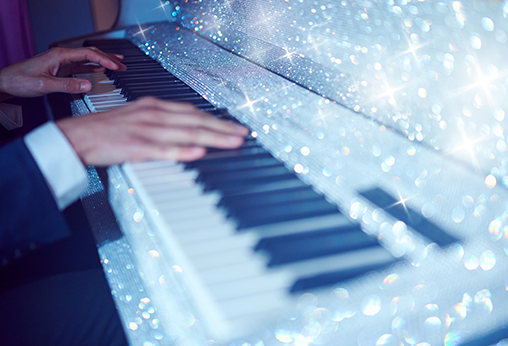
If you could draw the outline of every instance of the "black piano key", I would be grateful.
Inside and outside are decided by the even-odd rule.
[[[251,210],[233,211],[231,217],[236,220],[237,228],[239,230],[281,222],[293,221],[311,217],[320,216],[337,213],[339,213],[337,206],[330,203],[323,198],[320,199],[304,201],[296,201],[293,203],[287,203],[282,205],[262,207]]]
[[[135,71],[144,71],[148,70],[153,71],[158,71],[162,70],[168,72],[157,62],[152,60],[151,62],[131,62],[127,64],[128,66],[128,70],[123,71],[115,70],[109,70],[109,71],[119,75],[129,75],[127,74],[132,73]]]
[[[262,147],[261,146],[254,138],[250,137],[251,138],[246,138],[244,142],[240,147],[241,148]]]
[[[118,84],[121,82],[120,88],[134,86],[139,86],[139,84],[148,85],[152,85],[156,86],[156,83],[165,83],[169,85],[186,85],[177,78],[169,74],[165,75],[158,75],[136,76],[123,76],[113,79],[113,82]]]
[[[332,285],[341,282],[356,278],[369,272],[385,268],[399,261],[400,260],[394,258],[393,260],[386,262],[367,265],[348,269],[325,273],[299,279],[294,283],[290,290],[291,293],[296,293],[304,291]]]
[[[166,71],[159,63],[155,62],[151,63],[146,62],[144,63],[124,63],[128,69],[124,71],[116,70],[106,70],[105,72],[107,76],[113,78],[117,76],[127,75],[131,74],[135,74],[136,72],[147,71]]]
[[[156,89],[160,87],[177,87],[179,86],[188,88],[188,86],[175,77],[176,78],[171,78],[163,80],[156,80],[154,81],[149,78],[146,80],[140,79],[142,80],[136,80],[130,81],[126,80],[124,83],[126,88],[141,89],[139,90],[150,89]]]
[[[215,164],[202,165],[198,168],[201,173],[208,172],[220,172],[236,170],[253,169],[263,167],[270,167],[280,165],[280,161],[279,161],[272,157],[266,157],[257,158],[257,157],[250,160],[228,161],[223,162]]]
[[[408,226],[419,232],[426,237],[440,246],[446,246],[458,241],[458,239],[448,233],[432,222],[425,218],[417,212],[408,207],[392,196],[380,188],[376,188],[359,193],[374,204],[383,209],[389,214],[402,221]]]
[[[498,330],[492,331],[480,337],[467,341],[459,344],[462,346],[485,346],[489,345],[496,346],[506,345],[506,343],[499,343],[504,339],[508,339],[508,328],[504,328]]]
[[[246,169],[235,169],[224,171],[205,171],[201,172],[196,179],[197,182],[201,182],[206,184],[216,182],[225,182],[239,180],[249,180],[255,178],[264,177],[268,177],[276,175],[286,174],[288,171],[286,167],[281,163],[279,163],[273,166],[255,168],[251,167]]]
[[[130,64],[131,63],[136,64],[149,63],[155,61],[150,57],[145,55],[142,55],[138,56],[125,56],[123,60],[122,59],[122,63]]]
[[[124,57],[125,58],[120,61],[125,65],[136,64],[136,65],[149,64],[154,63],[154,62],[160,66],[161,66],[159,62],[158,61],[154,61],[151,57],[144,55],[140,55],[130,54],[129,52],[125,52]]]
[[[126,86],[131,82],[143,82],[148,84],[154,82],[160,81],[173,82],[176,84],[184,85],[184,83],[172,76],[168,74],[164,75],[160,75],[140,76],[133,76],[123,77],[120,79],[114,80],[114,84],[119,88],[122,88]]]
[[[199,109],[204,109],[208,105],[207,101],[200,97],[191,97],[183,98],[163,97],[158,97],[161,99],[174,102],[179,102],[191,104],[195,107]]]
[[[186,85],[182,85],[173,83],[166,83],[162,84],[153,85],[153,84],[148,85],[145,83],[141,86],[134,86],[130,85],[123,88],[122,89],[121,93],[127,97],[130,96],[131,93],[136,92],[146,92],[148,91],[161,89],[168,90],[189,90],[189,89]]]
[[[248,148],[243,148],[228,150],[221,151],[209,153],[199,160],[188,164],[187,166],[195,168],[199,167],[201,164],[205,164],[211,161],[215,161],[220,162],[220,160],[228,160],[233,159],[244,160],[248,160],[257,155],[265,155],[265,157],[271,157],[271,154],[261,147],[246,147]]]
[[[301,201],[304,200],[317,199],[323,196],[314,191],[309,185],[305,187],[299,187],[292,189],[279,190],[270,192],[258,193],[250,194],[246,195],[222,197],[218,204],[218,206],[228,210],[233,210],[255,208],[261,206],[265,206],[288,203],[297,200]]]
[[[125,71],[125,73],[121,72],[117,73],[112,79],[116,81],[116,80],[121,79],[128,79],[141,78],[145,80],[147,80],[151,78],[163,77],[167,79],[168,79],[168,73],[166,70],[162,69],[158,70],[151,71],[149,70],[144,72],[142,71],[135,71],[129,72]]]
[[[163,69],[160,65],[155,67],[148,66],[144,68],[139,68],[141,67],[134,68],[126,64],[127,68],[127,71],[107,70],[106,74],[109,78],[114,80],[119,79],[126,77],[143,75],[145,76],[165,74],[167,71]]]
[[[257,189],[261,189],[266,188],[266,185],[275,184],[290,180],[300,180],[293,175],[295,174],[284,174],[282,175],[273,176],[267,177],[262,177],[254,179],[238,181],[233,181],[229,184],[222,182],[209,183],[204,186],[203,189],[206,192],[214,191],[218,191],[224,196],[245,193],[249,191],[254,191]]]
[[[172,78],[161,78],[158,76],[157,78],[135,79],[133,80],[126,78],[116,80],[112,83],[123,91],[128,91],[129,88],[134,87],[138,87],[140,84],[145,85],[149,85],[157,88],[157,83],[163,84],[168,87],[174,86],[175,87],[182,87],[184,88],[188,86],[179,80]]]
[[[165,97],[166,98],[171,98],[176,100],[191,97],[197,97],[202,98],[199,94],[195,92],[190,89],[183,90],[181,88],[177,89],[163,89],[155,91],[154,90],[142,91],[133,91],[129,90],[126,94],[127,100],[134,100],[141,97],[152,96],[161,98]]]
[[[255,139],[249,138],[247,137],[240,147],[237,148],[249,148],[260,147],[261,149],[261,146]],[[211,153],[225,151],[229,150],[231,149],[212,148],[208,148],[206,153]],[[213,112],[207,112],[215,115],[217,113]],[[269,156],[273,158],[272,154]],[[218,118],[222,118],[219,115]],[[276,160],[279,162],[281,161]]]
[[[211,160],[202,161],[200,160],[186,163],[185,166],[187,170],[192,169],[206,170],[210,171],[215,169],[220,170],[220,167],[224,165],[234,166],[236,164],[249,166],[251,161],[256,160],[272,159],[271,153],[265,152],[258,153],[251,155],[239,156],[241,155],[234,156],[224,157]]]
[[[312,259],[362,249],[379,245],[377,238],[364,233],[358,225],[352,228],[334,229],[329,229],[302,233],[291,235],[267,238],[261,239],[255,247],[255,251],[263,251],[268,254],[269,258],[268,265],[270,267]]]
[[[255,185],[246,186],[243,188],[238,189],[229,191],[222,190],[221,193],[223,197],[232,196],[245,195],[257,193],[268,193],[274,191],[289,189],[300,187],[309,187],[299,179],[294,176],[290,179],[284,179],[276,181],[266,182],[261,184]]]

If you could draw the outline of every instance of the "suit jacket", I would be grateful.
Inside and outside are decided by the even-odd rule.
[[[13,259],[20,257],[22,254],[42,245],[49,244],[69,236],[70,232],[64,217],[58,208],[41,172],[24,143],[23,138],[17,138],[0,147],[0,190],[1,196],[0,201],[0,265],[5,265]]]

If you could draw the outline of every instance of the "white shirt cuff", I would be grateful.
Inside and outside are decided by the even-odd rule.
[[[85,168],[67,139],[54,122],[48,122],[29,133],[24,139],[25,143],[43,175],[51,191],[60,210],[62,210],[76,200],[85,190],[87,186],[87,174]]]

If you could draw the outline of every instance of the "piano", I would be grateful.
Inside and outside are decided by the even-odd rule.
[[[131,344],[156,345],[311,345],[503,345],[508,343],[508,282],[505,275],[508,265],[507,157],[506,150],[507,71],[504,67],[508,8],[505,2],[349,1],[189,1],[161,2],[152,12],[169,17],[169,22],[141,23],[107,33],[60,43],[64,46],[93,45],[107,51],[125,54],[128,71],[86,76],[95,83],[92,91],[71,103],[75,116],[104,111],[149,95],[179,102],[189,102],[221,118],[246,124],[253,132],[241,149],[228,151],[211,149],[204,159],[193,163],[163,162],[129,163],[109,168],[107,176],[91,166],[89,189],[81,199],[97,237],[102,263]]]

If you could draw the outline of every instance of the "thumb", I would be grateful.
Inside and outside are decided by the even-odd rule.
[[[77,93],[82,93],[90,91],[92,87],[91,83],[88,80],[80,78],[68,78],[54,77],[50,77],[48,81],[45,86],[45,93],[59,92],[70,93],[72,94]]]

